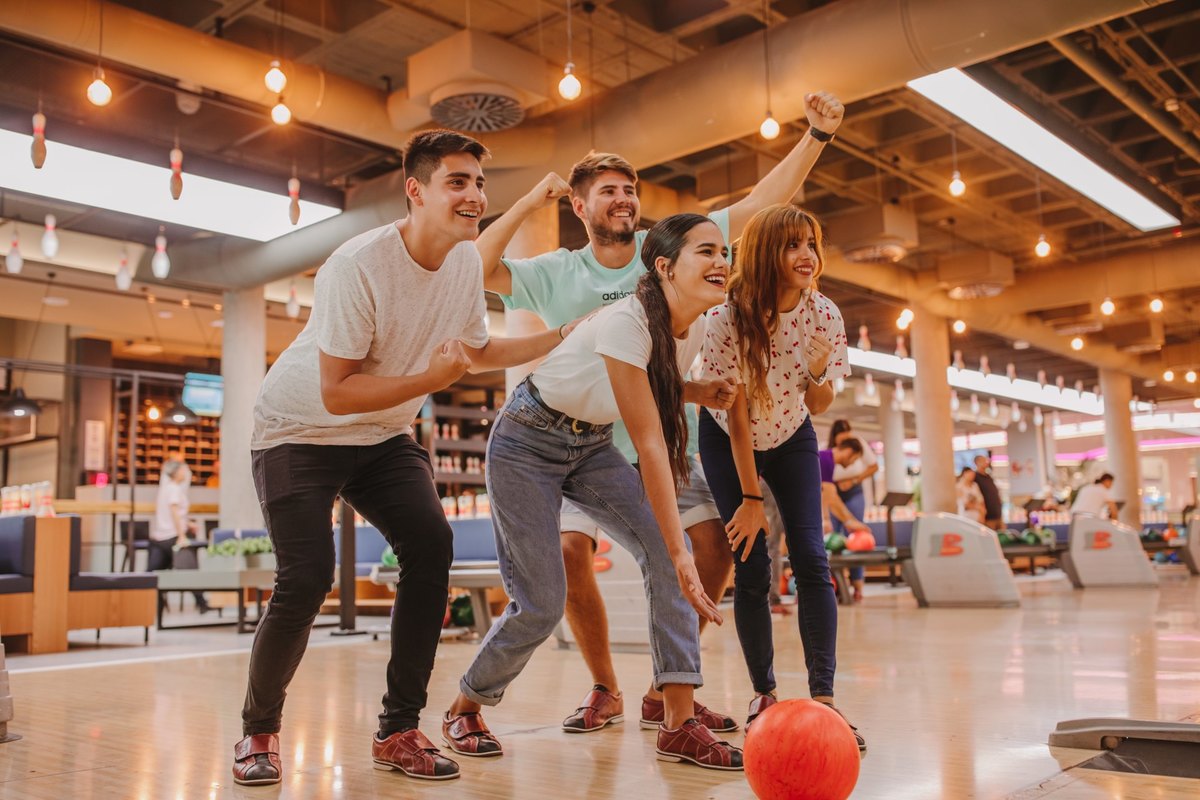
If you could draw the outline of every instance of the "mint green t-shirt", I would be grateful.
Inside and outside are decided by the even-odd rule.
[[[578,250],[560,249],[530,258],[501,260],[512,275],[512,295],[499,295],[507,308],[528,310],[538,314],[548,327],[557,327],[634,293],[638,281],[645,270],[640,255],[648,230],[640,230],[635,233],[636,256],[626,266],[614,269],[607,268],[596,260],[590,244]],[[636,460],[636,451],[623,423],[619,421],[614,424],[614,443],[623,455],[632,462]],[[687,407],[688,427],[688,453],[693,457],[697,451],[697,411],[690,403]],[[729,245],[729,214],[726,208],[709,214]]]

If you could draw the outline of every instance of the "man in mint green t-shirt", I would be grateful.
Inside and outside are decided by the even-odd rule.
[[[639,257],[646,230],[639,230],[640,216],[636,169],[617,154],[591,153],[573,167],[567,182],[552,172],[482,233],[476,243],[483,259],[484,289],[499,294],[508,308],[534,311],[549,327],[558,327],[633,293],[645,269]],[[565,499],[561,516],[562,546],[568,582],[567,618],[593,678],[594,687],[562,727],[569,732],[589,732],[623,720],[623,702],[611,660],[606,613],[592,566],[599,528]],[[831,94],[817,93],[806,96],[806,115],[811,128],[742,201],[710,214],[729,244],[758,209],[788,201],[797,193],[823,148],[841,122],[845,109]],[[688,405],[689,451],[692,461],[691,483],[680,491],[679,514],[693,547],[696,566],[706,593],[715,600],[722,598],[732,572],[732,557],[721,520],[696,459],[696,408]],[[531,258],[508,259],[501,254],[526,217],[569,193],[573,210],[587,228],[589,245],[574,251],[563,248]],[[663,718],[662,695],[652,687],[642,701],[641,720],[644,726],[656,726]],[[733,718],[710,711],[697,703],[696,717],[713,732],[737,730]],[[614,425],[614,443],[632,463],[638,458],[622,422]]]

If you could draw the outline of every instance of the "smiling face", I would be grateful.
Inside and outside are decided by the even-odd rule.
[[[457,240],[474,240],[479,235],[479,223],[487,207],[487,200],[484,190],[485,180],[479,160],[470,153],[458,152],[445,155],[431,175],[428,184],[422,183],[415,177],[409,177],[406,182],[406,190],[414,214],[418,214],[429,224],[443,230]]]
[[[781,294],[788,292],[805,291],[813,287],[813,280],[819,272],[820,260],[818,253],[816,238],[810,225],[805,224],[801,235],[787,242],[780,259],[780,282],[779,286]]]
[[[670,303],[673,294],[689,306],[704,310],[725,301],[725,288],[729,270],[728,251],[720,230],[712,221],[704,221],[687,231],[683,245],[673,263],[662,257],[656,260],[655,268],[662,274],[664,291]]]
[[[573,197],[572,206],[575,213],[586,225],[592,244],[607,246],[632,243],[640,218],[640,201],[637,195],[635,181],[618,170],[604,170],[597,175],[582,195]]]

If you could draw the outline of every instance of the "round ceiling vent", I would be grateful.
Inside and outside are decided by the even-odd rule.
[[[431,117],[440,125],[463,132],[478,133],[492,132],[515,127],[523,121],[526,113],[516,99],[507,95],[482,92],[472,92],[443,97],[431,107]]]

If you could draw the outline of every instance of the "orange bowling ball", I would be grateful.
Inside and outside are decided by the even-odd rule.
[[[867,552],[873,550],[876,544],[873,534],[868,531],[862,530],[851,532],[846,541],[846,548],[851,551],[856,552]]]
[[[744,746],[744,771],[749,784],[759,800],[846,800],[855,787],[859,773],[860,755],[854,734],[839,714],[823,704],[808,699],[795,699],[780,702],[770,707],[757,718],[746,736]]]

